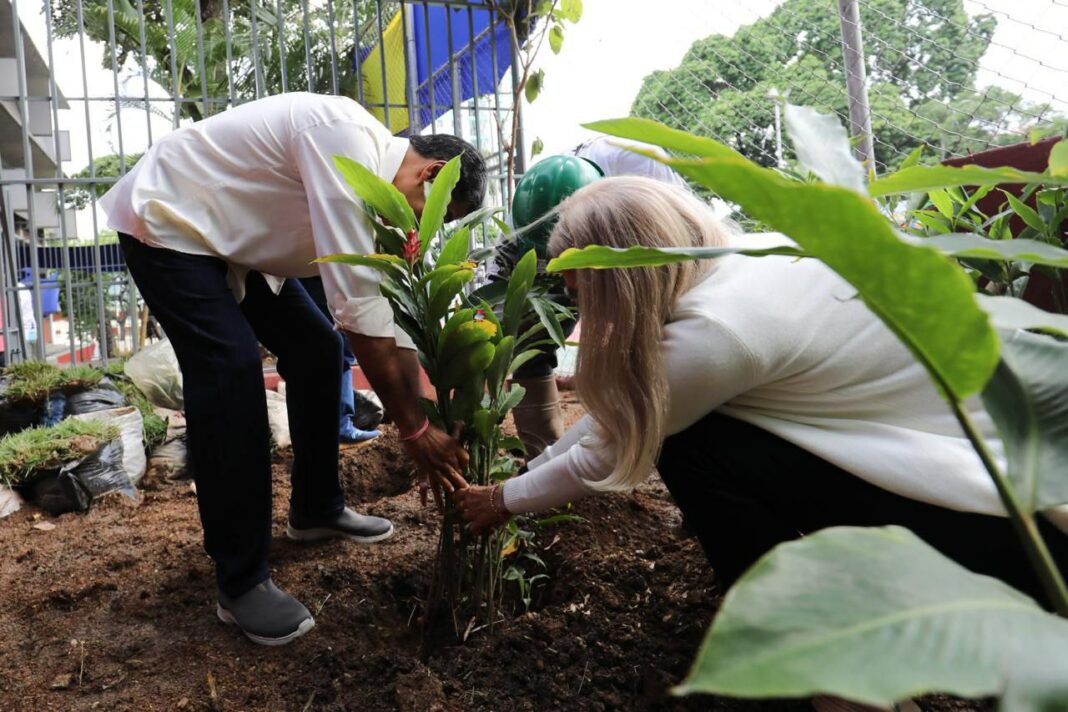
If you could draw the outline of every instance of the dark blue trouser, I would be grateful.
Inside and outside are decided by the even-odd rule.
[[[353,421],[355,414],[355,395],[353,391],[352,374],[352,368],[356,361],[355,356],[350,347],[347,339],[342,336],[341,340],[343,352],[341,377],[340,432],[345,433],[351,432],[354,426]],[[299,280],[311,299],[328,320],[332,321],[323,283],[321,277],[312,277]]]
[[[189,454],[195,477],[206,551],[215,560],[219,589],[234,598],[267,578],[272,516],[270,441],[259,341],[277,356],[279,373],[287,382],[287,404],[294,455],[290,509],[303,518],[327,517],[339,513],[345,504],[338,476],[338,427],[341,357],[340,338],[297,281],[289,279],[276,296],[259,273],[248,273],[245,298],[239,305],[227,284],[227,265],[220,259],[150,247],[129,236],[119,234],[127,265],[147,304],[173,344],[183,375]]]

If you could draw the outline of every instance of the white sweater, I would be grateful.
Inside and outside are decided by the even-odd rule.
[[[989,476],[924,369],[856,295],[856,290],[816,259],[731,256],[719,260],[712,272],[679,300],[664,331],[665,366],[670,389],[667,435],[681,432],[714,410],[757,426],[799,446],[873,484],[903,496],[957,510],[1000,515],[1005,513]],[[559,506],[592,493],[587,481],[604,479],[613,471],[614,455],[599,446],[588,415],[531,463],[529,472],[504,483],[504,504],[514,514]],[[992,421],[976,397],[966,403],[970,414],[1003,464],[1003,448]],[[735,238],[747,245],[783,238],[751,235]],[[708,447],[730,447],[729,443],[708,442]]]

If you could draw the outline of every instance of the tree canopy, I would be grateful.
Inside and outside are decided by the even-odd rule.
[[[927,144],[945,154],[960,154],[1021,140],[1032,127],[1065,121],[1044,105],[1027,104],[1016,94],[996,86],[980,90],[974,86],[979,61],[988,48],[997,23],[990,13],[968,17],[961,0],[868,0],[860,5],[876,161],[894,168],[916,145]],[[774,94],[784,95],[790,102],[848,116],[839,20],[825,0],[787,0],[769,15],[737,31],[732,37],[715,35],[696,41],[676,69],[655,72],[647,77],[632,106],[632,114],[721,140],[763,165],[775,164]]]

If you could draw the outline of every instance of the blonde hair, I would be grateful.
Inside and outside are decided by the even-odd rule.
[[[603,481],[588,483],[599,490],[632,489],[650,474],[662,443],[669,404],[669,394],[661,346],[664,327],[678,298],[698,282],[711,267],[712,262],[693,260],[660,267],[576,271],[582,331],[575,385],[585,408],[596,423],[594,434],[599,446],[608,448],[617,455],[614,472]],[[567,248],[581,248],[593,244],[621,248],[636,246],[659,247],[725,246],[729,233],[709,207],[688,190],[643,177],[628,176],[602,179],[576,192],[558,207],[559,220],[550,238],[549,253],[556,257]]]

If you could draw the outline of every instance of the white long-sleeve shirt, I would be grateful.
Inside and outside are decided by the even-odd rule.
[[[803,448],[874,485],[906,497],[962,511],[1000,515],[1006,514],[986,471],[925,370],[857,296],[853,288],[816,259],[732,256],[720,259],[706,278],[680,298],[663,333],[664,361],[671,399],[665,434],[678,434],[714,410],[750,423]],[[614,455],[601,446],[591,416],[586,416],[530,464],[530,472],[503,483],[505,508],[514,513],[543,510],[576,500],[592,492],[587,482],[605,479],[613,470]],[[1003,448],[991,419],[976,397],[966,404],[971,416],[1003,464]],[[1050,517],[1063,528],[1068,519],[1062,507]],[[738,236],[738,244],[755,244],[759,236]],[[730,447],[712,439],[706,447]]]
[[[393,181],[410,143],[393,135],[353,99],[293,92],[251,102],[177,131],[158,141],[102,199],[109,226],[152,246],[187,253],[219,257],[230,265],[232,286],[238,299],[242,299],[244,276],[250,269],[264,273],[277,292],[282,278],[322,276],[329,307],[340,328],[362,335],[395,338],[400,347],[414,348],[412,342],[394,322],[389,303],[379,293],[379,276],[374,270],[338,264],[312,264],[316,257],[337,253],[374,253],[374,234],[356,196],[337,171],[333,159],[336,154],[353,159],[385,180]]]

